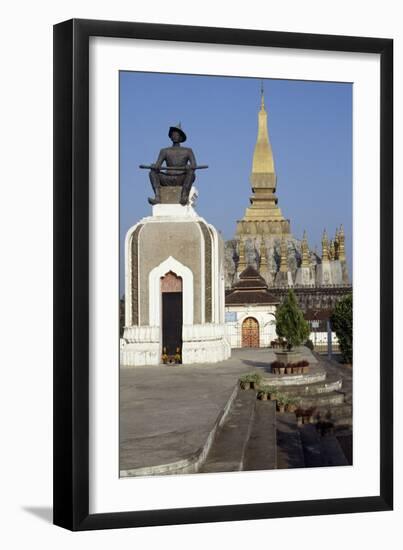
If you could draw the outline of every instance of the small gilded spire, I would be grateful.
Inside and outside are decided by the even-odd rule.
[[[287,248],[287,244],[284,237],[283,236],[281,240],[280,251],[280,267],[279,271],[282,272],[288,272],[288,265]]]
[[[262,266],[266,266],[268,265],[267,254],[265,244],[263,238],[262,239],[260,246],[260,268],[262,268]]]
[[[338,259],[342,262],[346,262],[345,249],[345,236],[344,232],[343,225],[340,226],[339,235],[338,255]]]
[[[326,231],[326,229],[325,228],[323,233],[322,240],[322,262],[324,261],[328,261],[329,259],[329,246],[328,237]]]
[[[239,253],[238,266],[238,273],[241,273],[246,267],[245,248],[245,244],[244,242],[241,238],[239,241],[238,255]]]
[[[304,229],[303,238],[301,244],[301,267],[310,267],[309,252],[307,237],[306,232]]]

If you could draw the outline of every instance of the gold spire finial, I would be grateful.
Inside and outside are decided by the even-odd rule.
[[[310,265],[309,252],[307,238],[306,232],[304,229],[303,238],[301,244],[301,267],[309,267]]]
[[[264,87],[263,78],[261,81],[261,110],[263,110],[265,109],[264,100]]]
[[[261,103],[260,110],[258,114],[258,134],[253,157],[252,172],[251,178],[253,183],[254,175],[271,175],[270,181],[275,177],[275,172],[273,155],[268,133],[267,122],[267,113],[265,109],[263,81],[261,82]],[[271,187],[275,188],[275,182],[271,181],[267,183],[260,177],[259,179],[261,184],[266,183],[265,187]]]

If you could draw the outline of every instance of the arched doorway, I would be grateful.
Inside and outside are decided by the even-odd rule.
[[[242,347],[259,347],[260,343],[259,336],[259,323],[255,318],[251,317],[247,317],[242,324]]]
[[[170,271],[160,279],[161,283],[162,305],[162,347],[166,349],[167,356],[174,356],[178,349],[181,355],[182,341],[183,307],[182,282],[182,278]]]

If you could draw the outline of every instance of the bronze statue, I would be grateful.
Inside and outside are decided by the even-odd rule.
[[[188,138],[179,125],[170,127],[168,135],[172,141],[172,146],[161,149],[156,163],[151,165],[140,165],[140,168],[150,169],[150,181],[155,194],[155,198],[149,198],[148,202],[153,205],[161,203],[160,190],[161,186],[181,186],[181,191],[180,204],[185,205],[188,203],[190,190],[195,179],[195,169],[206,168],[208,166],[197,166],[195,157],[191,148],[181,147],[181,144]],[[165,162],[165,166],[161,165]]]

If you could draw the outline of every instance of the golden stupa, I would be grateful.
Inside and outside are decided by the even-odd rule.
[[[258,113],[258,128],[257,139],[253,155],[252,170],[250,181],[252,189],[252,194],[250,198],[250,206],[246,208],[245,214],[241,221],[237,221],[237,235],[290,235],[290,227],[289,220],[285,219],[278,205],[278,200],[275,194],[277,181],[271,144],[268,131],[267,118],[267,114],[264,101],[264,91],[262,86],[261,93],[261,100],[260,109]]]

